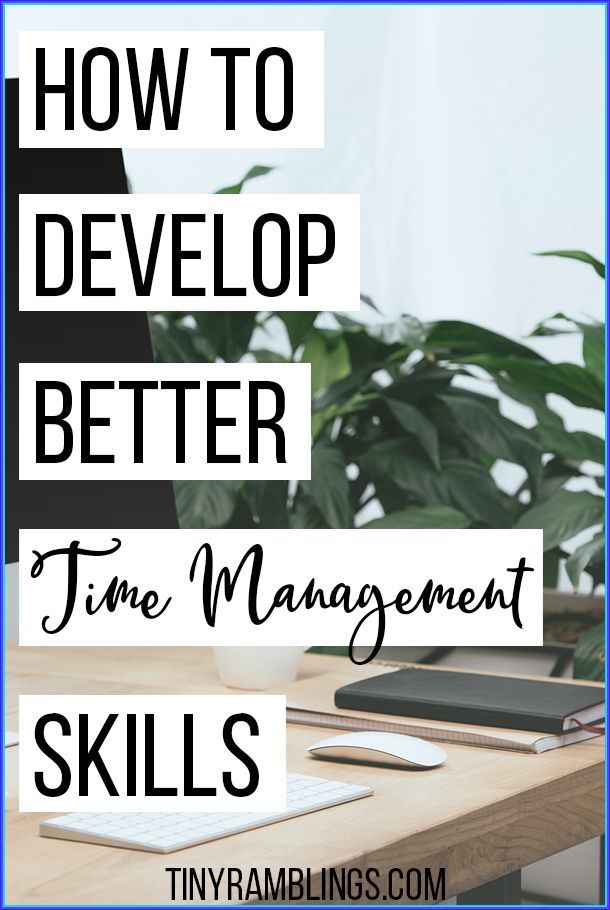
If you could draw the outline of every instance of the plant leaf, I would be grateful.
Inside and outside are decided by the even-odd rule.
[[[390,344],[373,336],[363,327],[346,317],[337,315],[338,322],[343,327],[345,342],[348,348],[352,366],[356,369],[373,364],[381,366],[386,365],[391,357],[406,349],[398,343]]]
[[[310,490],[312,498],[326,521],[331,528],[353,528],[353,512],[350,504],[349,487],[346,471],[346,466],[342,453],[338,447],[325,441],[319,441],[313,446],[311,458],[311,475]]]
[[[157,313],[149,316],[149,325],[155,361],[168,363],[181,362],[196,362],[201,359],[194,345],[194,333],[183,326],[179,322],[166,318],[165,314]]]
[[[286,328],[293,353],[297,350],[302,343],[306,340],[313,326],[318,313],[305,311],[282,311],[274,314],[282,320]]]
[[[385,394],[388,398],[395,398],[415,404],[426,398],[447,390],[455,374],[443,367],[425,361],[415,367],[411,372],[395,381],[384,390]]]
[[[305,482],[302,482],[299,486],[300,491],[296,501],[295,506],[290,515],[290,528],[313,529],[328,528],[329,526],[323,517],[310,495],[302,493],[301,490]]]
[[[273,351],[265,349],[257,349],[255,350],[249,351],[258,363],[289,363],[290,361],[285,357]]]
[[[370,296],[360,293],[360,300],[368,306],[378,313],[380,312],[377,306],[374,302]]]
[[[340,404],[344,403],[354,396],[360,389],[366,385],[371,373],[377,368],[377,365],[372,364],[366,368],[354,370],[342,379],[333,383],[327,388],[319,393],[315,396],[312,405],[313,412],[323,411],[332,404]]]
[[[524,387],[516,383],[507,375],[496,375],[495,380],[499,390],[512,399],[531,408],[536,416],[539,424],[564,429],[564,423],[560,416],[549,408],[544,394]]]
[[[217,528],[225,526],[229,521],[235,509],[244,481],[229,480],[219,481],[198,480],[200,481],[181,480],[174,482],[175,496],[180,526],[184,528]]]
[[[245,183],[258,177],[267,175],[275,168],[270,166],[255,165],[246,173],[242,180],[235,184],[224,188],[217,191],[217,194],[240,194]]]
[[[516,528],[542,528],[544,532],[544,551],[550,550],[575,536],[581,531],[603,522],[604,516],[604,498],[585,491],[572,492],[562,489],[546,500],[530,508],[522,514],[516,524]]]
[[[252,312],[213,312],[201,311],[192,314],[197,326],[198,335],[214,353],[218,357],[228,362],[237,362],[248,351],[253,332],[256,326],[256,314]]]
[[[466,458],[443,459],[443,471],[449,486],[451,504],[469,516],[475,521],[490,528],[503,528],[512,526],[513,518],[509,509],[509,498],[497,488],[491,475],[482,463]]]
[[[372,325],[364,326],[365,330],[369,337],[378,341],[387,346],[396,346],[413,350],[418,349],[423,350],[426,346],[429,328],[415,317],[407,314],[402,314],[392,322],[379,325]]]
[[[527,393],[539,393],[543,394],[554,393],[563,397],[578,406],[604,410],[604,384],[594,375],[582,367],[571,363],[552,363],[545,361],[529,361],[514,357],[496,357],[485,354],[468,358],[460,358],[461,362],[467,362],[483,368],[493,375],[505,373]]]
[[[419,410],[412,405],[397,399],[385,398],[386,403],[390,410],[405,432],[413,434],[437,470],[441,469],[438,433],[436,426]]]
[[[244,496],[258,522],[258,526],[264,528],[285,528],[289,526],[287,507],[288,482],[284,480],[258,481],[247,481],[244,490]]]
[[[592,266],[597,274],[601,277],[605,279],[605,265],[601,262],[586,252],[575,250],[559,250],[555,251],[549,251],[536,253],[533,255],[542,256],[550,256],[567,258],[583,262]]]
[[[541,321],[532,333],[532,336],[553,336],[561,334],[573,334],[579,330],[583,338],[583,358],[587,370],[595,375],[600,381],[605,382],[605,327],[603,323],[595,322],[586,323],[574,320],[561,313],[558,313],[548,319]],[[559,320],[570,323],[574,328],[566,329],[549,326],[548,323],[555,320]]]
[[[312,396],[326,389],[335,382],[350,374],[350,359],[348,350],[344,339],[340,333],[325,333],[320,330],[312,329],[304,346],[301,363],[311,363],[311,384]],[[311,432],[314,439],[318,436],[327,418],[327,412],[316,411],[312,413],[311,424]]]
[[[605,445],[602,439],[584,431],[569,432],[564,429],[540,426],[535,429],[543,447],[544,451],[558,455],[568,461],[576,463],[581,463],[586,460],[592,461],[599,464],[604,464],[605,458]]]
[[[438,506],[410,507],[400,511],[388,514],[381,518],[371,521],[362,527],[368,528],[413,529],[430,529],[443,528],[458,529],[470,527],[471,522],[469,518],[455,509],[446,506],[438,505]]]
[[[587,369],[603,383],[605,380],[605,326],[600,323],[577,323],[583,335],[583,357]]]
[[[559,569],[561,558],[561,551],[558,547],[543,553],[543,586],[546,588],[556,588],[558,584]]]
[[[566,430],[562,418],[547,406],[544,395],[521,387],[508,377],[497,376],[496,379],[498,387],[502,392],[520,403],[532,408],[539,424],[533,429],[544,451],[561,457],[571,462],[578,463],[588,460],[603,464],[605,451],[604,441],[598,437],[583,431],[570,432]]]
[[[566,559],[565,566],[568,575],[576,591],[579,587],[581,574],[592,564],[602,562],[604,557],[605,547],[605,532],[598,533],[589,541],[583,544],[579,547]]]
[[[409,494],[422,505],[437,504],[451,505],[446,476],[442,471],[437,471],[424,456],[414,451],[405,439],[392,439],[379,442],[368,447],[359,462],[362,468],[376,481],[390,481]]]
[[[440,396],[441,400],[449,407],[459,427],[483,449],[498,458],[524,466],[534,485],[538,484],[542,468],[542,450],[534,435],[527,429],[503,416],[487,406],[480,398],[455,394]]]
[[[349,353],[345,341],[339,333],[325,334],[321,330],[314,329],[310,333],[304,348],[301,362],[311,363],[311,381],[312,395],[327,388],[334,383],[348,375],[350,371]]]
[[[492,356],[515,356],[528,360],[542,360],[541,356],[532,349],[499,334],[467,322],[447,320],[430,324],[427,336],[427,346],[438,352],[450,352],[454,355],[477,355],[483,353]]]
[[[457,458],[443,459],[440,472],[435,470],[427,459],[410,449],[403,440],[386,440],[370,447],[360,460],[361,467],[376,481],[383,483],[389,480],[422,505],[445,505],[459,510],[476,522],[488,527],[509,527],[512,523],[512,517],[507,507],[507,498],[498,490],[491,476],[482,463],[467,459]]]
[[[546,500],[558,490],[565,486],[568,480],[574,477],[581,476],[579,469],[572,464],[568,463],[557,457],[553,457],[544,465],[543,472],[543,476],[538,491],[538,501]]]
[[[574,678],[605,682],[605,627],[603,623],[588,630],[581,635],[577,643],[574,655]]]

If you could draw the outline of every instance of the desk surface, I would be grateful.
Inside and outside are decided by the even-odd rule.
[[[539,755],[446,744],[448,759],[444,766],[429,772],[403,771],[326,763],[322,764],[306,756],[306,747],[321,736],[316,728],[288,725],[288,770],[372,786],[375,796],[165,856],[40,838],[37,833],[40,815],[17,813],[17,778],[18,746],[6,750],[8,800],[6,859],[8,904],[170,904],[168,866],[264,868],[309,867],[316,876],[323,867],[429,868],[446,868],[447,898],[603,833],[604,821],[603,783],[604,741],[602,737]],[[18,694],[187,693],[222,692],[209,650],[198,648],[8,648],[7,728],[16,731]],[[345,658],[305,655],[301,675],[314,675],[341,667]]]

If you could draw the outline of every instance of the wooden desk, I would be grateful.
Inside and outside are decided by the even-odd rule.
[[[518,884],[518,871],[526,865],[604,833],[604,741],[602,737],[539,755],[504,752],[447,744],[448,760],[444,766],[429,772],[413,772],[316,762],[305,755],[306,746],[322,736],[317,729],[290,725],[288,729],[288,769],[372,786],[375,796],[166,856],[40,838],[37,833],[40,815],[17,813],[17,746],[6,750],[8,798],[6,859],[7,899],[8,904],[170,904],[168,866],[264,868],[309,867],[316,877],[323,867],[432,868],[446,867],[447,896],[464,893],[498,879],[492,892],[470,892],[469,901],[513,902],[510,886]],[[7,729],[16,730],[18,694],[183,693],[221,692],[209,650],[198,648],[12,648],[8,652]],[[302,665],[305,676],[336,669],[346,659],[307,654]]]

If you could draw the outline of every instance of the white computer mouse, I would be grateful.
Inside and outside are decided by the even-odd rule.
[[[402,734],[372,731],[339,734],[320,741],[309,747],[308,751],[317,758],[360,763],[371,763],[412,768],[431,768],[442,764],[447,758],[445,751],[437,745],[416,737]]]

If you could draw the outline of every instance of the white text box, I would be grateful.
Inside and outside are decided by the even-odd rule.
[[[19,701],[19,812],[80,811],[104,812],[253,811],[282,811],[285,807],[285,696],[249,695],[191,695],[21,695]],[[79,766],[79,754],[93,746],[100,733],[100,748],[94,752],[99,763],[89,762],[86,774]],[[153,791],[161,787],[173,791],[164,795]],[[228,788],[222,774],[229,775]],[[217,792],[195,793],[197,789]]]
[[[344,645],[387,646],[410,645],[451,646],[540,646],[542,642],[542,530],[398,530],[376,529],[330,530],[113,530],[20,530],[20,644],[25,645]],[[96,553],[81,555],[83,548]]]
[[[359,197],[355,195],[188,195],[46,194],[20,196],[19,236],[20,270],[19,302],[22,310],[72,311],[91,310],[232,310],[331,310],[356,311],[360,308],[359,227]]]
[[[20,147],[242,148],[322,148],[324,143],[324,33],[313,31],[227,31],[140,31],[65,31],[21,32],[19,54],[20,101]],[[162,108],[159,82],[151,76],[155,49],[165,68],[166,110]],[[231,82],[229,58],[211,52],[230,47],[244,53],[234,56],[234,93],[226,88]],[[43,92],[43,85],[69,87],[68,92]],[[154,90],[154,106],[148,110],[149,84]],[[37,72],[37,52],[40,48],[44,55]],[[234,111],[229,112],[227,99],[235,101]]]
[[[311,457],[310,420],[311,411],[310,368],[308,364],[230,364],[20,363],[19,416],[20,478],[29,480],[250,479],[309,479]]]

